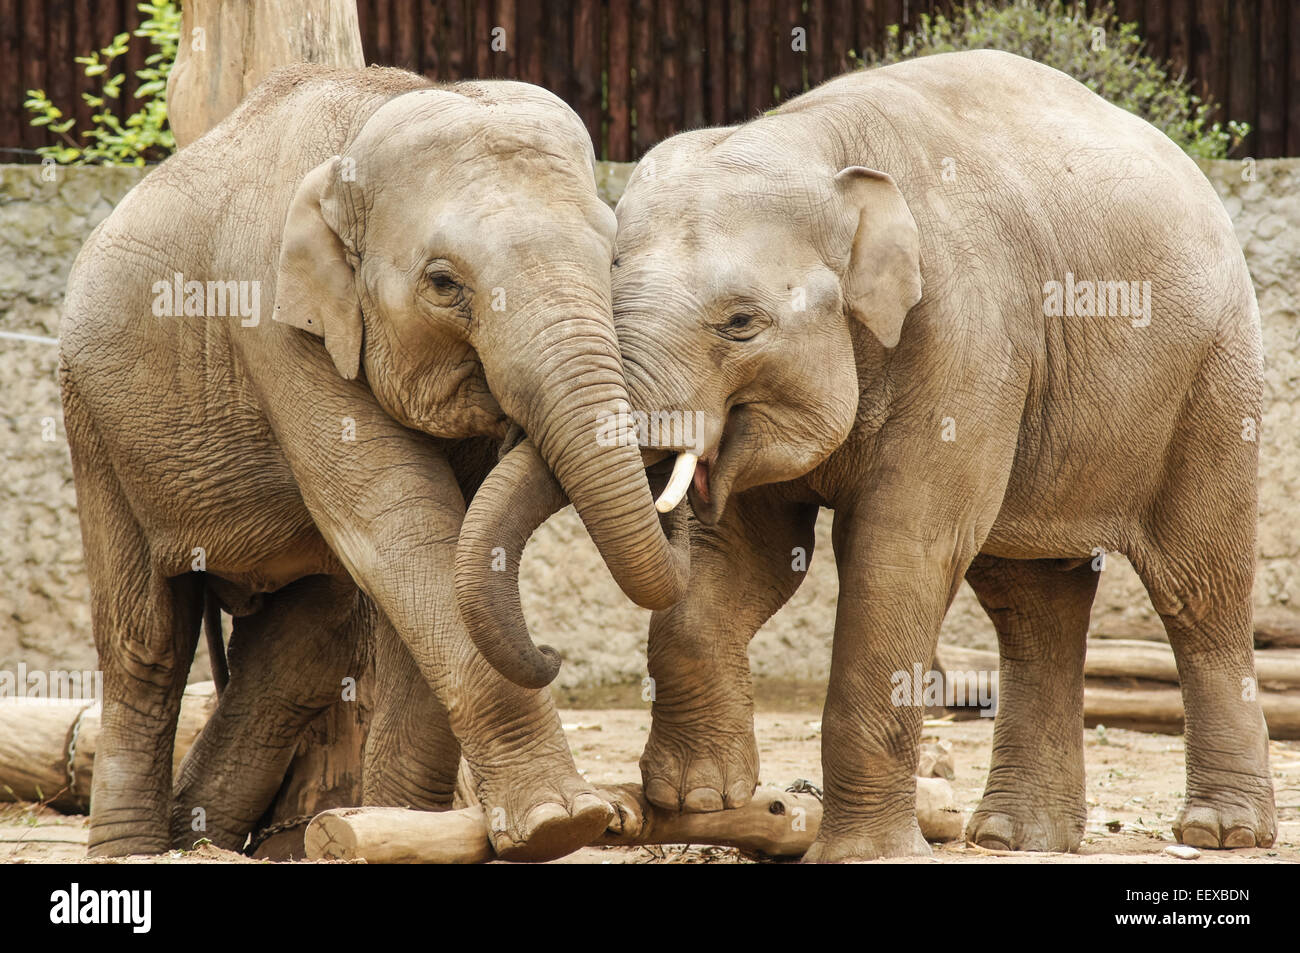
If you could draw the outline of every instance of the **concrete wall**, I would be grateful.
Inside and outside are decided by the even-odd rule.
[[[0,552],[0,668],[91,668],[94,662],[72,482],[55,376],[56,349],[48,344],[0,338],[0,428],[5,479],[0,494],[0,517],[9,537]],[[1272,613],[1300,613],[1300,322],[1295,284],[1300,277],[1300,159],[1258,162],[1253,182],[1242,175],[1246,167],[1234,161],[1203,165],[1225,203],[1246,253],[1259,297],[1267,359],[1265,407],[1260,439],[1262,455],[1257,610]],[[58,309],[67,272],[83,239],[142,173],[134,169],[65,169],[54,182],[42,182],[39,168],[0,166],[0,331],[56,336]],[[523,577],[525,609],[538,638],[560,647],[567,656],[560,685],[571,688],[639,679],[643,673],[647,614],[628,603],[617,590],[572,511],[567,509],[540,529],[526,555]],[[837,585],[829,539],[830,513],[821,514],[816,554],[800,592],[757,636],[750,651],[755,673],[776,678],[822,680],[828,671]],[[1121,557],[1110,557],[1094,612],[1094,628],[1154,625],[1156,618],[1137,579]],[[964,586],[943,629],[945,641],[991,648],[995,643],[992,628]],[[601,168],[599,180],[607,200],[618,198],[630,167],[610,164]]]

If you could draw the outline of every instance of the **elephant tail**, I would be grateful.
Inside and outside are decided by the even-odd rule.
[[[209,655],[210,665],[218,697],[223,693],[229,681],[229,671],[222,629],[221,607],[211,587],[205,585],[203,623],[204,633]]]

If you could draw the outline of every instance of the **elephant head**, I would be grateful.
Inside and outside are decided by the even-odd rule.
[[[625,592],[641,605],[664,606],[678,599],[685,575],[657,521],[636,441],[597,443],[592,421],[625,405],[627,394],[612,321],[609,280],[616,220],[594,190],[592,145],[579,119],[557,97],[526,83],[494,82],[421,89],[396,96],[373,112],[342,154],[313,168],[298,185],[284,228],[277,282],[275,318],[320,336],[340,376],[365,379],[384,410],[412,429],[447,438],[505,433],[512,420],[531,438],[515,454],[516,465],[488,477],[464,526],[469,539],[488,548],[465,547],[462,576],[475,636],[490,632],[482,651],[505,674],[521,684],[542,685],[554,674],[555,662],[535,650],[513,653],[495,634],[523,626],[497,594],[518,584],[493,570],[492,543],[507,545],[506,528],[529,535],[510,510],[518,496],[513,481],[553,488],[553,478],[575,506]]]
[[[685,133],[664,142],[647,154],[616,209],[619,226],[613,281],[615,321],[634,407],[643,412],[698,420],[685,440],[651,432],[651,445],[678,452],[673,476],[657,505],[666,512],[688,494],[697,517],[707,525],[718,521],[731,494],[753,486],[799,478],[825,461],[845,440],[858,417],[863,362],[897,345],[905,315],[922,296],[918,230],[906,202],[890,175],[858,166],[841,166],[792,143],[783,151],[749,137],[745,126]]]

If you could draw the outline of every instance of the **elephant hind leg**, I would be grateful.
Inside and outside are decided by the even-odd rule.
[[[169,578],[151,564],[149,543],[109,462],[110,456],[78,405],[75,394],[65,391],[65,410],[77,488],[78,506],[91,599],[92,626],[103,680],[102,716],[92,784],[88,853],[91,857],[154,853],[166,851],[174,739],[181,698],[197,643],[203,600],[202,578],[198,573]]]
[[[207,838],[220,847],[238,851],[279,790],[305,727],[333,703],[357,704],[344,699],[344,677],[360,677],[358,647],[373,623],[374,611],[350,579],[311,575],[268,595],[259,611],[235,620],[229,651],[230,682],[211,718],[182,763],[173,798],[171,825],[173,847],[189,848],[197,838]]]
[[[965,575],[995,626],[999,642],[999,689],[991,765],[983,799],[968,824],[967,840],[984,848],[1009,850],[1072,851],[1078,848],[1086,825],[1083,742],[1083,682],[1087,629],[1099,576],[1089,561],[1069,569],[1055,560],[1016,560],[979,556]]]
[[[409,650],[388,621],[380,617],[375,627],[375,681],[379,688],[375,693],[373,714],[366,742],[363,772],[363,800],[366,805],[407,807],[424,810],[450,809],[454,795],[461,748],[451,729],[448,712],[420,672]]]
[[[1256,477],[1257,446],[1249,428],[1240,428],[1242,419],[1258,420],[1258,407],[1235,381],[1221,374],[1213,381],[1214,361],[1225,359],[1217,353],[1189,397],[1183,426],[1171,444],[1168,475],[1159,498],[1148,514],[1144,536],[1129,555],[1164,623],[1177,664],[1185,713],[1186,801],[1172,828],[1181,842],[1207,848],[1270,846],[1276,835],[1276,816],[1268,756],[1267,728],[1258,697],[1254,670],[1252,589],[1255,565]]]

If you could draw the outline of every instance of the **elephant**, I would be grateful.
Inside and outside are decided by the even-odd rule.
[[[825,816],[807,860],[832,862],[929,853],[915,820],[915,770],[923,709],[898,684],[931,660],[943,618],[964,577],[993,621],[999,641],[1000,683],[988,784],[965,834],[974,845],[1012,850],[1075,851],[1084,832],[1083,663],[1099,553],[1120,552],[1132,562],[1163,622],[1179,668],[1186,719],[1186,801],[1172,828],[1180,842],[1207,848],[1270,846],[1277,831],[1265,723],[1255,692],[1251,618],[1263,358],[1257,305],[1243,255],[1218,197],[1192,160],[1159,131],[1058,71],[1005,52],[942,54],[838,77],[739,127],[687,131],[655,145],[632,176],[618,205],[613,311],[634,412],[696,423],[647,443],[662,512],[690,499],[690,585],[683,601],[651,615],[647,664],[656,689],[651,730],[640,765],[647,798],[665,809],[704,812],[743,806],[753,794],[758,767],[747,644],[753,634],[797,589],[819,507],[834,509],[833,542],[840,586],[822,733]],[[513,639],[516,652],[530,651],[527,629],[501,627],[472,637]]]
[[[151,171],[92,233],[71,269],[61,336],[60,376],[104,691],[90,821],[91,856],[154,853],[192,841],[195,817],[214,844],[237,848],[276,792],[304,724],[339,697],[360,640],[374,636],[381,675],[364,772],[367,803],[443,804],[463,752],[492,821],[492,843],[502,858],[544,860],[588,843],[607,823],[609,803],[577,774],[550,693],[509,683],[476,650],[457,611],[453,567],[468,495],[497,493],[482,448],[510,437],[508,459],[546,472],[572,501],[629,598],[664,608],[685,592],[683,553],[661,531],[639,448],[590,440],[590,416],[627,403],[608,289],[616,219],[595,191],[593,147],[581,121],[557,96],[529,84],[493,80],[441,86],[401,70],[295,66],[277,71],[216,128]],[[170,767],[177,712],[207,598],[233,614],[230,684],[173,786]]]

